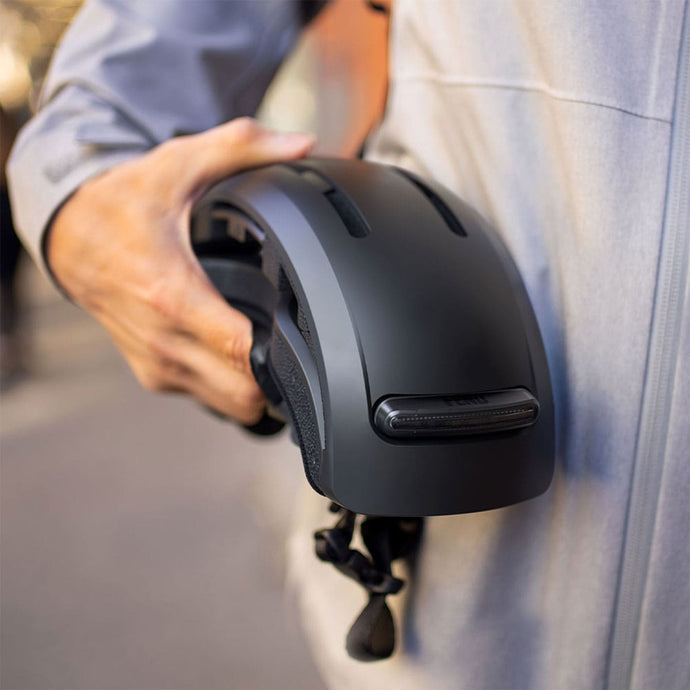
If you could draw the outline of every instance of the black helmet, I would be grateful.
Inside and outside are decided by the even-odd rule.
[[[284,403],[301,448],[306,476],[315,489],[351,511],[373,515],[419,516],[471,512],[500,507],[537,496],[550,485],[554,460],[554,425],[549,372],[538,327],[520,276],[501,241],[478,214],[444,188],[401,169],[353,160],[310,159],[246,172],[216,185],[197,203],[192,216],[192,246],[215,286],[231,303],[249,315],[254,324],[253,371],[274,405]]]
[[[253,372],[274,408],[282,410],[301,449],[306,475],[313,488],[347,510],[334,529],[317,532],[317,553],[368,588],[371,600],[349,634],[348,651],[359,660],[388,657],[393,647],[392,619],[383,599],[403,584],[391,575],[390,560],[408,553],[420,521],[368,519],[361,527],[371,560],[349,548],[355,515],[413,517],[471,512],[501,507],[540,495],[550,484],[554,463],[554,417],[549,371],[537,323],[521,278],[505,247],[483,218],[445,188],[400,169],[356,160],[308,159],[245,172],[216,185],[199,200],[192,212],[191,243],[209,277],[224,298],[251,318],[255,330],[251,359]],[[253,430],[270,433],[282,425],[267,417]]]

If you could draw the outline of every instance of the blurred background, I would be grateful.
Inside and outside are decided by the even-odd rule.
[[[18,128],[29,117],[55,45],[81,3],[68,0],[0,0],[0,92],[3,175],[0,435],[0,686],[7,690],[50,688],[81,689],[316,689],[324,687],[307,650],[293,602],[286,593],[284,553],[293,511],[305,485],[299,452],[286,437],[260,441],[210,416],[190,401],[144,393],[100,327],[87,314],[61,298],[46,278],[22,256],[11,230],[4,175],[5,159]],[[358,12],[369,12],[360,0],[337,0],[317,18],[274,82],[258,116],[276,128],[317,131],[320,153],[354,155],[371,121],[365,104],[381,104],[386,95],[379,87],[359,87],[359,77],[382,70],[385,57],[371,45],[383,25],[378,17],[362,31]]]

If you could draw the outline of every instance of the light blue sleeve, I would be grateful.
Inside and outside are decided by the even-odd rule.
[[[15,224],[35,261],[45,269],[42,247],[43,234],[59,206],[87,179],[175,135],[201,131],[238,116],[254,114],[281,61],[295,43],[302,26],[303,5],[292,0],[89,0],[73,21],[56,52],[43,89],[38,112],[19,135],[7,167]]]

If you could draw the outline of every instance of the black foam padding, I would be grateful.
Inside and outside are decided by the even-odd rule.
[[[306,476],[311,485],[318,493],[323,494],[319,486],[319,479],[322,457],[317,420],[307,384],[290,350],[281,336],[274,330],[269,357],[269,366],[273,379],[277,384],[283,399],[286,402],[299,443]]]
[[[297,311],[297,326],[308,346],[313,356],[313,343],[310,328],[304,311],[298,304]]]

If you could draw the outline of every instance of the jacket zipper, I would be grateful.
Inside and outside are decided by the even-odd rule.
[[[664,221],[645,377],[645,383],[638,432],[631,492],[629,500],[607,671],[606,686],[609,690],[620,690],[631,687],[641,613],[645,591],[665,455],[683,308],[683,299],[688,270],[690,247],[690,19],[690,10],[686,1],[679,54]]]

